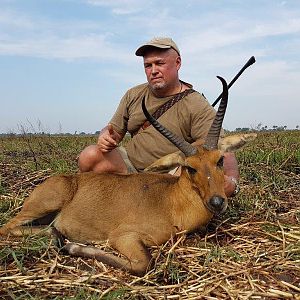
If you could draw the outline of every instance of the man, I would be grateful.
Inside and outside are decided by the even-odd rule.
[[[137,49],[136,55],[143,57],[145,71],[147,79],[147,83],[139,85],[127,91],[109,124],[101,130],[98,140],[97,145],[91,145],[84,149],[79,157],[79,168],[81,172],[91,171],[100,172],[111,172],[125,174],[140,172],[156,160],[170,153],[178,151],[179,150],[166,139],[151,126],[144,128],[145,117],[141,108],[141,100],[145,97],[147,109],[152,113],[172,98],[180,94],[181,99],[169,109],[159,118],[159,122],[171,131],[180,136],[190,143],[196,143],[204,140],[215,115],[215,111],[201,94],[193,90],[191,85],[180,80],[178,73],[181,66],[181,58],[179,49],[171,38],[155,38]],[[224,161],[225,185],[225,191],[228,196],[234,195],[238,190],[237,182],[239,175],[237,162],[233,153],[226,153]],[[118,146],[127,132],[131,133],[132,139],[123,147]]]

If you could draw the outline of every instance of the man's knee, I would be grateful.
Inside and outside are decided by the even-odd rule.
[[[84,172],[93,171],[99,173],[107,172],[120,173],[127,174],[128,173],[126,164],[120,154],[115,149],[111,151],[106,153],[102,153],[99,149],[97,145],[91,145],[87,147],[80,153],[78,161],[78,165],[80,172]]]
[[[103,159],[103,157],[102,153],[97,146],[98,145],[91,145],[87,147],[80,153],[78,160],[78,166],[81,172],[85,172],[92,171],[97,164]]]

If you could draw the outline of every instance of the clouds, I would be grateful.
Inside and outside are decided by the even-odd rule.
[[[16,29],[30,30],[33,28],[33,24],[28,17],[15,11],[4,9],[2,9],[0,13],[0,22],[3,32],[3,27],[5,27],[6,31],[9,27],[11,30]]]
[[[64,19],[54,20],[46,15],[35,16],[29,11],[20,12],[12,9],[2,9],[0,13],[0,37],[1,43],[0,54],[34,56],[55,59],[71,60],[84,58],[89,59],[110,60],[114,57],[122,56],[123,51],[117,52],[121,42],[127,51],[129,47],[126,38],[130,41],[134,39],[132,32],[136,35],[134,42],[139,43],[149,38],[153,35],[174,35],[174,29],[180,29],[176,34],[178,43],[184,47],[184,52],[188,55],[210,55],[212,50],[221,52],[226,48],[234,46],[239,52],[241,48],[247,49],[251,48],[259,52],[259,55],[265,55],[269,48],[268,43],[260,45],[262,39],[269,39],[273,37],[296,34],[300,34],[300,16],[293,10],[280,10],[272,5],[268,5],[269,15],[265,15],[264,19],[246,17],[256,14],[242,10],[243,5],[237,5],[239,15],[233,16],[236,9],[233,5],[231,10],[220,5],[212,8],[209,4],[207,13],[198,2],[188,1],[186,7],[182,7],[181,2],[174,1],[172,6],[165,6],[158,1],[145,1],[129,0],[125,1],[81,0],[82,5],[93,6],[99,10],[97,16],[90,20],[84,18],[72,19],[67,21]],[[118,20],[103,20],[103,7],[113,14],[120,15]],[[277,4],[286,7],[288,2],[280,2]],[[182,18],[176,16],[181,8]],[[194,9],[200,12],[195,15]],[[257,43],[258,47],[250,43]]]
[[[112,13],[118,15],[127,15],[134,14],[139,12],[144,8],[148,7],[149,1],[137,0],[116,0],[112,1],[100,0],[85,0],[84,2],[87,4],[97,6],[105,7],[111,10]]]
[[[0,44],[0,54],[4,55],[27,56],[51,59],[59,59],[67,61],[71,61],[77,59],[85,59],[102,61],[113,60],[117,61],[125,58],[129,55],[123,54],[125,52],[118,51],[107,41],[105,35],[92,35],[80,35],[73,37],[60,37],[56,35],[54,36],[48,35],[47,37],[31,38],[12,40],[5,40],[5,42]]]
[[[113,1],[95,0],[67,0],[55,1],[45,0],[40,5],[38,1],[30,0],[25,1],[16,0],[0,2],[0,62],[7,62],[8,68],[17,72],[8,78],[4,71],[0,71],[1,87],[6,100],[12,102],[11,94],[7,87],[13,85],[8,81],[17,76],[19,64],[36,62],[46,75],[51,73],[49,66],[55,65],[56,71],[67,75],[70,86],[79,80],[78,74],[85,70],[85,78],[80,77],[80,88],[77,93],[77,101],[85,101],[85,95],[89,94],[89,99],[95,106],[95,118],[102,119],[100,111],[104,110],[106,115],[113,112],[121,95],[125,92],[126,88],[145,80],[140,60],[134,56],[134,52],[139,44],[155,36],[172,36],[179,46],[183,55],[182,78],[191,82],[213,100],[218,94],[218,84],[214,75],[221,75],[230,80],[251,55],[256,55],[257,62],[245,75],[232,90],[231,95],[242,100],[235,102],[229,115],[228,126],[232,128],[253,124],[253,116],[244,112],[239,116],[244,104],[254,101],[256,108],[261,108],[255,114],[259,122],[266,117],[262,111],[271,108],[266,121],[270,125],[281,120],[289,122],[288,126],[293,127],[300,123],[295,111],[300,109],[298,100],[300,75],[299,67],[300,59],[300,5],[298,0],[280,1],[259,0],[248,1],[230,0],[213,1],[203,0],[172,1],[120,0]],[[71,127],[83,127],[77,130],[94,131],[100,129],[88,127],[85,120],[78,124],[69,119],[66,123]],[[68,102],[69,87],[66,83],[65,89],[60,89],[59,100]],[[101,99],[101,95],[95,93],[100,90],[105,90],[105,99],[114,99],[108,104]],[[287,107],[293,108],[283,116],[279,113]],[[30,100],[25,98],[20,87],[19,96],[25,102]],[[32,92],[30,101],[39,101],[37,96]],[[284,99],[285,103],[274,104],[274,99]],[[27,72],[33,78],[38,75],[31,71]],[[7,119],[13,122],[19,121],[12,116]],[[14,84],[22,87],[21,79]],[[4,129],[0,120],[0,132]],[[46,96],[44,101],[53,101]],[[48,81],[55,80],[49,75]],[[45,94],[49,94],[46,85]],[[38,108],[34,115],[39,115]],[[50,118],[55,118],[54,111]],[[99,127],[105,124],[99,123]]]
[[[66,20],[52,20],[49,18],[41,16],[35,18],[29,14],[19,12],[11,10],[2,10],[0,13],[0,55],[23,56],[70,61],[78,59],[85,59],[103,61],[115,60],[117,61],[126,59],[130,56],[123,51],[118,51],[118,47],[110,42],[111,33],[103,25],[101,21],[91,21],[81,20],[77,21],[71,20],[67,22]]]

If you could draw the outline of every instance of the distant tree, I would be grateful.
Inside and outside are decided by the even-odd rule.
[[[286,130],[287,126],[276,126],[276,129],[274,130],[278,131],[282,131]],[[273,127],[274,127],[274,126],[273,125]]]
[[[246,132],[250,131],[250,128],[246,127],[242,127],[244,128],[236,128],[235,131],[238,132]]]
[[[262,129],[262,123],[258,123],[255,127],[254,130],[259,131],[263,130]]]
[[[299,125],[296,125],[296,129],[298,130],[299,129]]]

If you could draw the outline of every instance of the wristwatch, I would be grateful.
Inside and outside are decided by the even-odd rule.
[[[232,177],[230,177],[230,179],[235,185],[235,189],[232,195],[233,196],[237,195],[239,193],[240,189],[239,183],[238,182],[236,178]]]

